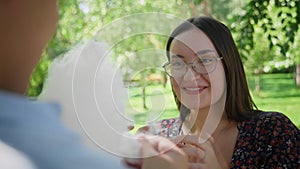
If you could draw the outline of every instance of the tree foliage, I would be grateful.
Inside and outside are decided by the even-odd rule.
[[[248,57],[253,54],[260,57],[260,54],[251,52],[255,46],[266,47],[258,50],[268,54],[266,48],[277,46],[283,54],[291,47],[297,45],[293,42],[300,41],[295,36],[299,26],[300,14],[299,0],[270,0],[248,1],[248,3],[238,0],[233,0],[229,2],[225,0],[189,0],[185,1],[181,0],[156,1],[144,0],[69,0],[67,1],[59,1],[59,20],[57,32],[54,37],[50,42],[41,61],[33,74],[28,94],[31,96],[36,96],[41,92],[43,85],[43,81],[47,74],[47,69],[50,64],[52,59],[66,52],[79,43],[89,40],[102,28],[118,19],[128,15],[149,12],[155,12],[171,14],[184,19],[192,16],[206,14],[214,17],[222,21],[231,26],[237,36],[237,43],[244,58]],[[143,50],[148,49],[163,49],[166,41],[166,37],[153,34],[145,34],[125,38],[116,45],[114,51],[116,60],[122,63],[127,77],[133,77],[130,72],[139,71],[141,65],[158,67],[161,62],[160,58],[162,58],[161,54],[146,55]],[[262,28],[264,33],[263,37],[267,38],[270,43],[261,45],[265,40],[254,41],[255,35],[257,27]],[[140,20],[140,25],[146,27],[152,22],[145,20]],[[258,57],[252,63],[257,63]],[[119,27],[120,31],[126,28]],[[245,6],[242,10],[241,6]],[[150,73],[154,72],[151,69]]]
[[[178,0],[171,1],[170,3],[166,3],[163,1],[156,1],[140,0],[136,1],[128,0],[82,0],[59,0],[59,21],[57,31],[52,40],[50,41],[41,61],[40,62],[33,73],[28,93],[29,96],[38,96],[43,87],[43,82],[47,74],[47,69],[52,59],[66,52],[79,43],[83,42],[92,38],[101,28],[115,20],[128,15],[137,13],[152,12],[170,13],[183,18],[190,16],[190,12],[188,8],[188,4],[190,1],[186,2]],[[128,51],[132,52],[148,45],[156,47],[159,46],[163,46],[163,41],[158,40],[157,37],[150,35],[144,35],[147,37],[133,37],[126,40],[127,44],[120,44],[117,52],[123,57],[128,57]],[[147,20],[140,20],[141,23],[147,23]],[[118,29],[127,29],[121,27]]]
[[[280,48],[280,52],[284,55],[288,51],[290,46],[294,43],[296,33],[297,33],[300,21],[300,0],[257,0],[259,1],[250,0],[246,5],[241,13],[237,15],[232,18],[232,29],[239,34],[237,41],[239,48],[243,51],[242,53],[244,57],[252,50],[254,46],[254,42],[253,37],[255,33],[255,26],[261,27],[264,31],[269,41],[269,48],[272,48],[276,46]]]
[[[279,49],[279,52],[285,61],[277,62],[272,62],[276,65],[285,65],[285,67],[292,64],[295,65],[296,69],[295,80],[297,85],[300,86],[300,73],[296,73],[300,71],[300,56],[298,50],[295,50],[300,43],[298,38],[299,34],[300,14],[300,0],[256,0],[258,1],[250,0],[243,9],[243,10],[240,14],[236,15],[232,18],[232,23],[231,27],[238,36],[237,39],[237,43],[240,50],[242,56],[244,60],[248,60],[252,57],[251,52],[254,48],[256,43],[261,43],[254,40],[254,36],[258,29],[254,29],[258,27],[264,30],[264,33],[267,37],[269,44],[268,50]]]

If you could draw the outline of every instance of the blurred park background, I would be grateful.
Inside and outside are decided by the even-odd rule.
[[[60,19],[57,32],[45,51],[39,64],[33,73],[28,95],[33,97],[39,95],[43,87],[44,80],[47,75],[47,70],[53,59],[63,54],[75,46],[93,38],[101,28],[124,16],[140,13],[151,12],[156,12],[170,14],[185,19],[194,16],[204,15],[211,16],[223,22],[230,28],[232,32],[242,57],[252,95],[259,109],[270,111],[279,111],[285,113],[300,129],[300,33],[299,29],[300,17],[300,0],[171,0],[161,1],[139,0],[59,0],[59,13]],[[148,57],[139,57],[139,51],[146,49],[165,49],[166,37],[154,34],[138,35],[123,40],[114,51],[114,62],[120,62],[121,68],[124,75],[124,82],[129,92],[129,104],[139,113],[133,113],[133,117],[137,122],[146,120],[150,111],[158,111],[154,106],[155,98],[163,98],[165,102],[160,118],[176,117],[178,114],[167,77],[160,69],[157,61],[164,56],[159,54]],[[145,24],[148,20],[140,20],[141,24]],[[141,64],[146,68],[141,71]],[[121,27],[118,29],[127,29]]]

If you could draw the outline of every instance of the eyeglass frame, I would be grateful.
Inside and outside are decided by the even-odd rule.
[[[185,67],[186,69],[182,76],[177,76],[179,77],[183,77],[187,72],[189,67],[191,67],[191,69],[195,72],[199,74],[208,74],[214,72],[215,68],[216,69],[217,61],[220,61],[224,58],[222,57],[215,57],[211,59],[214,59],[215,65],[215,67],[212,71],[204,73],[197,72],[194,67],[194,62],[200,59],[201,58],[196,58],[191,62],[187,62],[189,63],[184,62],[186,66]],[[163,68],[165,73],[170,77],[175,78],[175,77],[168,73],[168,72],[166,67],[170,65],[171,64],[169,60],[167,63],[166,61],[166,63],[162,65],[162,69]]]

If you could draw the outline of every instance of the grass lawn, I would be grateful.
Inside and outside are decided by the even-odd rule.
[[[293,77],[293,74],[266,74],[260,76],[260,80],[261,88],[260,92],[255,92],[255,77],[248,75],[249,88],[250,88],[253,98],[258,108],[262,110],[269,111],[278,111],[283,113],[291,119],[293,123],[300,128],[300,88],[296,87]],[[151,85],[147,86],[146,91],[146,104],[149,109],[144,109],[141,95],[142,89],[139,87],[130,87],[128,91],[130,99],[128,106],[128,115],[133,118],[135,123],[137,127],[146,123],[146,121],[152,121],[165,118],[176,117],[178,116],[178,113],[169,84],[168,83],[166,89],[161,85]]]
[[[283,113],[291,119],[294,124],[300,128],[300,88],[297,88],[295,82],[293,78],[293,74],[264,74],[266,75],[261,75],[260,80],[261,86],[261,90],[259,93],[254,90],[255,89],[254,78],[248,76],[249,82],[249,86],[252,92],[253,98],[258,108],[267,111],[278,111]]]
[[[147,121],[149,122],[167,118],[176,117],[179,115],[176,106],[171,89],[169,82],[164,88],[162,84],[154,85],[150,85],[146,87],[146,103],[147,109],[143,108],[142,92],[142,88],[140,87],[130,87],[128,91],[129,97],[128,111],[128,115],[133,118],[135,123],[138,125],[144,125]]]

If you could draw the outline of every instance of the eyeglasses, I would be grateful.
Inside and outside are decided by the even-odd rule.
[[[171,58],[171,60],[163,65],[164,70],[167,74],[169,76],[175,78],[183,77],[186,73],[188,69],[189,65],[196,73],[203,74],[208,74],[214,71],[216,67],[218,61],[219,61],[224,58],[222,57],[218,57],[215,55],[209,55],[205,56],[197,58],[191,62],[189,63],[184,62],[181,58]]]

